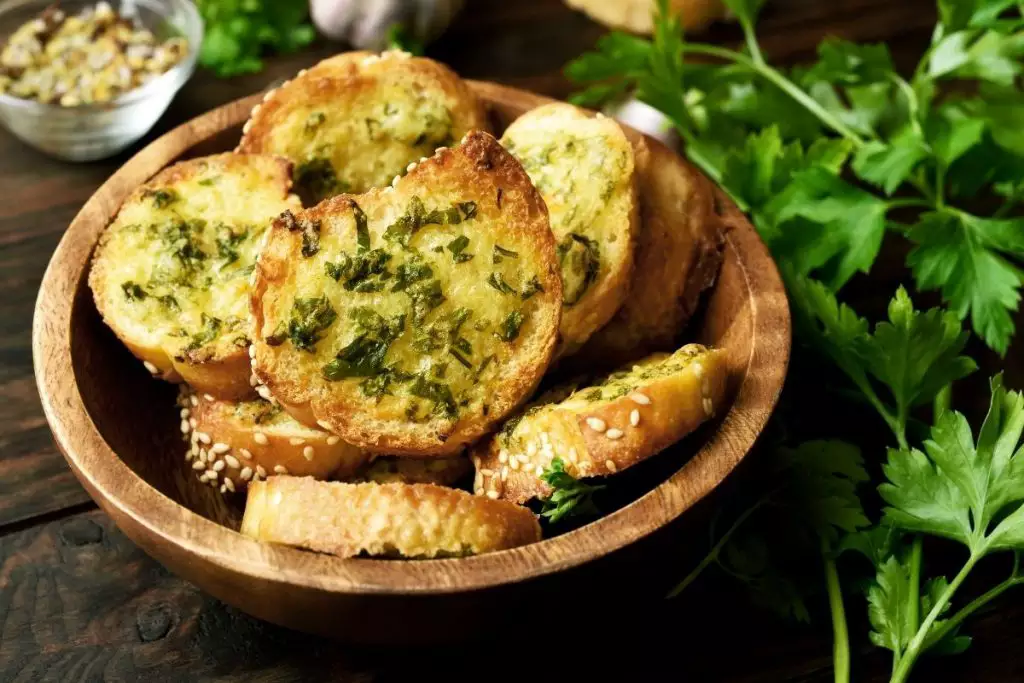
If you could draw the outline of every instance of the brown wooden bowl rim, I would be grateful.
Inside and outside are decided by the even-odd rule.
[[[466,558],[413,561],[345,559],[260,543],[203,517],[165,496],[130,469],[107,444],[88,414],[71,367],[71,318],[75,295],[84,277],[100,228],[95,228],[99,218],[114,215],[114,198],[126,196],[142,171],[147,178],[206,138],[200,133],[219,120],[232,122],[219,130],[243,122],[260,94],[229,103],[175,128],[141,150],[98,189],[75,217],[51,258],[39,291],[33,319],[33,353],[35,373],[44,411],[58,446],[72,470],[96,502],[112,516],[126,534],[145,548],[158,538],[231,573],[328,592],[384,594],[450,593],[518,582],[570,568],[625,547],[670,522],[718,486],[751,448],[774,408],[786,374],[790,348],[790,316],[784,288],[775,265],[755,230],[729,201],[726,207],[738,217],[725,239],[738,258],[752,298],[752,350],[731,408],[697,453],[661,485],[624,507],[573,531],[520,548]],[[551,100],[525,91],[489,83],[470,82],[486,101],[543,103]],[[699,481],[690,476],[701,471]]]

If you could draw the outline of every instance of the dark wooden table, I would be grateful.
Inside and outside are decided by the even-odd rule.
[[[54,246],[86,198],[135,150],[105,162],[77,165],[50,160],[0,131],[0,484],[0,681],[66,681],[135,680],[384,681],[416,678],[462,680],[617,678],[749,682],[831,680],[829,627],[822,618],[811,627],[785,627],[750,606],[732,584],[713,578],[701,581],[682,602],[651,606],[649,620],[603,625],[579,623],[553,603],[550,613],[533,615],[534,626],[515,648],[386,649],[345,646],[259,622],[216,601],[171,574],[132,545],[89,500],[54,447],[38,401],[31,368],[30,323],[38,284]],[[594,43],[604,30],[555,0],[475,1],[429,54],[451,65],[464,76],[498,81],[560,97],[570,91],[560,67]],[[827,35],[888,42],[902,65],[914,62],[935,21],[933,0],[775,0],[760,27],[767,53],[775,60],[793,62],[809,58],[819,40]],[[993,682],[1024,680],[1024,659],[1017,645],[1024,623],[1024,594],[1016,593],[968,625],[976,643],[966,655],[922,666],[918,680]],[[300,55],[274,59],[264,73],[224,82],[200,72],[181,92],[150,138],[212,107],[260,89],[331,53],[336,47],[321,45]],[[861,680],[886,681],[889,661],[863,639],[863,601],[851,598],[856,674]],[[739,35],[731,27],[716,27],[710,38],[735,43]],[[864,301],[876,306],[892,289],[865,290]],[[678,538],[681,546],[698,546],[702,536]],[[591,632],[606,635],[602,646]]]

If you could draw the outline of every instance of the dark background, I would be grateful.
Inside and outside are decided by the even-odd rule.
[[[553,601],[548,610],[525,616],[529,626],[506,642],[424,649],[347,646],[265,624],[229,608],[167,572],[128,541],[92,503],[54,447],[38,401],[31,365],[30,328],[35,295],[50,254],[76,212],[95,189],[141,145],[172,127],[215,106],[257,91],[340,48],[322,43],[299,55],[273,58],[264,73],[223,82],[200,70],[145,142],[117,158],[78,166],[48,159],[0,131],[0,405],[0,681],[188,680],[331,681],[613,679],[751,682],[832,680],[828,615],[816,614],[813,626],[788,626],[751,606],[738,586],[711,571],[674,603],[653,604],[627,617],[609,611],[603,624],[580,620]],[[448,63],[465,77],[493,80],[560,98],[570,91],[561,66],[592,45],[605,30],[555,0],[469,1],[469,7],[428,55]],[[934,0],[772,0],[758,29],[766,53],[775,62],[792,63],[812,58],[818,42],[828,34],[861,41],[886,41],[902,66],[915,64],[934,24]],[[988,683],[1024,680],[1024,661],[1018,644],[1024,631],[1024,591],[1005,595],[998,607],[967,622],[975,642],[966,655],[922,663],[915,679]],[[900,247],[889,245],[870,282],[852,283],[852,302],[864,314],[877,315],[903,274]],[[856,680],[887,681],[890,658],[867,643],[863,599],[848,597]],[[705,518],[736,484],[732,481],[691,515],[693,522],[670,539],[680,550],[665,556],[683,576],[706,545]],[[988,403],[981,372],[957,398],[957,407],[976,414]],[[735,43],[740,36],[732,26],[713,28],[709,39]],[[643,566],[621,581],[644,581]],[[1020,373],[1009,369],[1009,385],[1020,386]],[[984,357],[985,371],[998,368],[998,359]],[[613,586],[595,589],[595,603]]]

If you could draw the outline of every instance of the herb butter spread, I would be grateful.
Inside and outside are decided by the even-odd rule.
[[[553,103],[531,111],[514,121],[502,138],[502,144],[519,159],[548,205],[552,229],[558,242],[557,249],[563,283],[562,354],[571,353],[614,314],[626,296],[633,259],[634,232],[637,208],[632,147],[619,126],[612,119],[591,117],[571,105]]]
[[[297,190],[309,205],[343,192],[359,192],[389,184],[396,175],[404,174],[409,164],[433,153],[436,148],[451,145],[471,129],[487,127],[481,110],[474,96],[456,76],[436,62],[392,51],[381,56],[352,52],[325,61],[278,89],[254,113],[239,148],[282,155],[295,162],[294,178]]]
[[[314,401],[315,416],[358,444],[360,437],[346,431],[360,416],[380,423],[381,441],[389,441],[388,426],[419,425],[443,444],[460,423],[491,423],[522,399],[533,379],[521,380],[544,371],[561,300],[554,245],[538,198],[521,169],[490,137],[480,133],[476,145],[465,144],[484,156],[485,165],[462,149],[423,163],[395,188],[359,196],[341,196],[299,214],[285,214],[276,221],[259,269],[267,286],[257,286],[259,325],[257,371],[284,405]],[[499,186],[503,174],[513,173],[499,205]],[[470,185],[462,184],[469,172],[476,176]]]
[[[90,282],[103,316],[132,348],[160,349],[175,365],[210,363],[238,353],[244,356],[249,343],[248,290],[257,253],[270,221],[284,210],[297,208],[297,199],[288,195],[288,165],[280,159],[255,155],[220,155],[187,161],[172,167],[135,192],[123,206],[101,241]],[[242,373],[240,381],[247,384],[247,373]],[[155,357],[151,362],[162,366]]]

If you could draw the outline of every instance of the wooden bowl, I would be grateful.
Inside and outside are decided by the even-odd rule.
[[[530,600],[548,600],[556,592],[563,606],[577,592],[582,602],[600,579],[578,580],[562,573],[589,573],[595,560],[630,545],[672,521],[714,489],[741,461],[766,423],[781,390],[789,356],[790,324],[785,293],[773,261],[752,227],[722,195],[718,199],[719,212],[728,226],[724,264],[691,336],[727,350],[735,381],[734,398],[728,413],[671,451],[653,459],[665,466],[658,486],[588,525],[526,547],[471,558],[418,561],[344,559],[259,543],[237,533],[239,512],[212,489],[199,484],[185,466],[174,402],[175,387],[153,380],[101,322],[87,285],[88,265],[96,240],[131,190],[178,158],[229,150],[236,144],[241,127],[258,95],[228,104],[181,126],[147,146],[120,169],[86,202],[57,247],[42,282],[34,316],[33,347],[36,377],[46,415],[58,445],[78,479],[124,533],[161,563],[216,597],[258,617],[309,632],[376,641],[430,641],[479,633],[484,622],[492,632],[502,615],[513,619],[537,613]],[[499,130],[518,115],[549,100],[533,94],[491,84],[472,83],[490,106]]]

